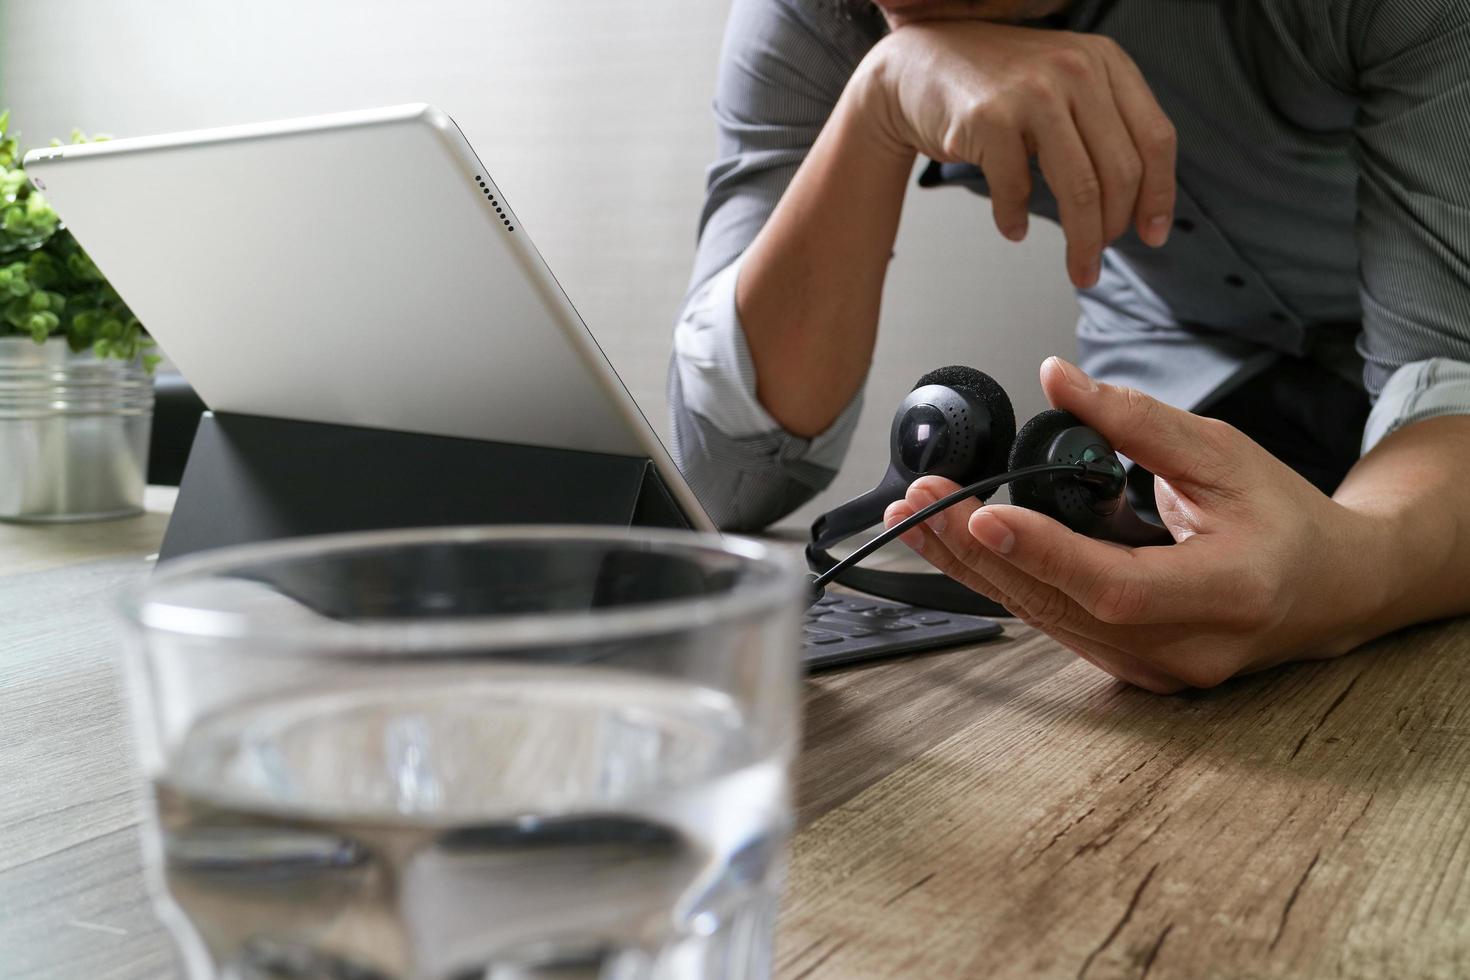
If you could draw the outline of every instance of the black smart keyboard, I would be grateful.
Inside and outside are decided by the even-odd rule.
[[[811,671],[868,660],[974,642],[995,637],[1002,633],[1002,626],[993,620],[976,616],[937,611],[872,599],[856,595],[829,593],[807,609],[803,626],[803,663]]]

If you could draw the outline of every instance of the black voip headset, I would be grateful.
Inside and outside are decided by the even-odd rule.
[[[1012,502],[1052,517],[1077,533],[1130,546],[1173,544],[1169,531],[1140,519],[1124,497],[1126,474],[1121,462],[1103,436],[1070,413],[1052,409],[1036,415],[1016,433],[1014,411],[1004,390],[987,374],[965,366],[949,366],[925,374],[898,407],[890,433],[890,465],[878,486],[820,517],[812,526],[812,542],[807,548],[813,602],[832,581],[873,596],[951,612],[993,616],[1009,614],[1000,605],[942,574],[881,571],[858,568],[856,564],[886,543],[940,511],[973,496],[984,501],[1002,485],[1010,483]],[[942,476],[965,486],[876,536],[839,562],[826,549],[881,521],[887,505],[904,497],[909,484],[924,474]]]

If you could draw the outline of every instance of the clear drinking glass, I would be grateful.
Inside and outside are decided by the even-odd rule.
[[[162,565],[128,602],[130,679],[142,760],[156,803],[144,844],[160,915],[174,932],[192,976],[255,980],[510,980],[514,978],[737,978],[766,976],[790,816],[789,766],[798,742],[798,617],[805,598],[800,570],[788,556],[751,541],[670,532],[561,528],[481,528],[351,534],[223,550]]]

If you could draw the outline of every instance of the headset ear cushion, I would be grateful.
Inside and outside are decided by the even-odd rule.
[[[1062,410],[1050,409],[1037,414],[1023,426],[1016,437],[1009,456],[1008,469],[1012,470],[1048,462],[1047,451],[1058,434],[1070,428],[1084,425],[1074,414]],[[1013,504],[1048,513],[1049,508],[1038,490],[1045,481],[1037,479],[1015,481],[1010,486],[1010,494]]]
[[[975,460],[982,467],[970,474],[974,481],[1004,471],[1008,451],[1015,436],[1015,416],[1011,401],[1002,386],[987,374],[971,367],[960,365],[953,365],[936,369],[927,373],[915,384],[914,389],[931,385],[942,385],[960,390],[985,405],[990,414],[990,431],[987,449],[983,459]]]

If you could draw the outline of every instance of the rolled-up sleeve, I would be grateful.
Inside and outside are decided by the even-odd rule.
[[[863,25],[826,6],[791,0],[735,0],[727,26],[714,106],[718,135],[717,160],[709,167],[692,283],[676,325],[668,383],[675,460],[717,525],[730,530],[757,530],[785,516],[829,484],[847,451],[861,406],[860,392],[825,432],[809,440],[787,433],[764,409],[757,398],[755,372],[735,302],[741,256],[767,220],[815,140],[852,73],[874,38]]]
[[[1360,102],[1356,134],[1360,165],[1357,230],[1363,326],[1357,346],[1364,359],[1364,383],[1375,401],[1363,439],[1364,453],[1394,430],[1420,420],[1448,414],[1470,414],[1470,135],[1470,6],[1451,0],[1365,0],[1350,7],[1348,57],[1356,64]]]

